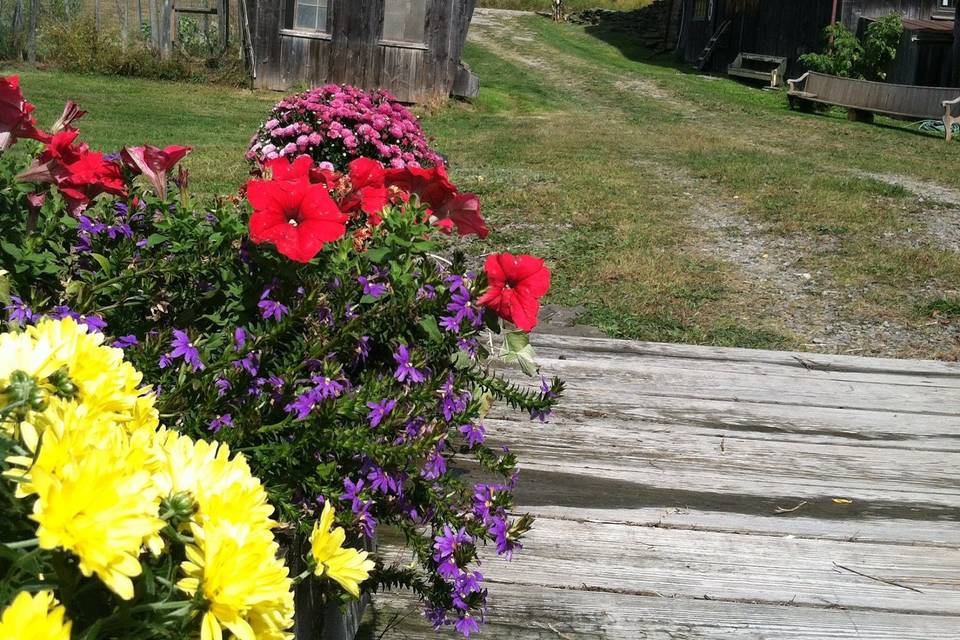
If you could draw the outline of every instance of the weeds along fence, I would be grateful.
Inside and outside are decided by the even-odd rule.
[[[96,67],[107,65],[118,66],[112,72],[137,74],[137,67],[147,75],[158,75],[145,67],[169,67],[174,60],[180,66],[191,60],[199,67],[222,66],[242,67],[249,52],[245,15],[247,0],[0,0],[0,59],[35,62],[47,60],[79,70],[92,65],[89,71],[112,71]],[[102,60],[87,59],[97,56]]]

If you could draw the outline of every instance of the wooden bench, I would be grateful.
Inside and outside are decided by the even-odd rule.
[[[749,53],[739,53],[733,63],[728,66],[727,74],[754,80],[760,80],[768,83],[771,88],[782,86],[787,66],[787,59],[783,57]]]
[[[796,79],[788,80],[788,92],[791,108],[802,108],[813,103],[827,104],[847,108],[852,116],[877,113],[902,118],[927,119],[938,119],[944,122],[946,140],[951,140],[953,122],[960,122],[960,115],[954,115],[960,103],[960,88],[948,88],[893,84],[845,78],[814,72],[808,72]]]

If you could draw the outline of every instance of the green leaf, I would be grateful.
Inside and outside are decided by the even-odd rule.
[[[364,254],[367,259],[374,263],[382,263],[385,258],[390,254],[390,249],[386,247],[377,247],[379,248],[370,249]]]
[[[150,235],[147,239],[146,248],[152,248],[162,243],[167,241],[167,237],[161,234],[155,234]]]
[[[419,324],[427,333],[431,341],[436,342],[442,342],[443,338],[438,325],[436,318],[431,315],[422,319]]]
[[[107,258],[100,254],[95,253],[91,253],[90,256],[98,263],[105,274],[109,277],[112,271],[110,264]]]
[[[529,342],[529,335],[521,331],[513,331],[505,334],[504,349],[502,359],[506,362],[514,362],[518,363],[521,369],[526,375],[531,376],[535,375],[539,368],[535,361],[536,355],[535,350]]]
[[[527,333],[520,331],[510,331],[505,336],[505,345],[508,351],[514,353],[519,352],[529,346],[529,336]]]

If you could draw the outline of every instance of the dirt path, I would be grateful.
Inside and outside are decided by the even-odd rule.
[[[682,249],[725,264],[725,285],[735,292],[723,306],[724,312],[750,322],[759,320],[793,338],[796,347],[823,352],[908,357],[949,356],[953,345],[960,345],[960,326],[878,312],[868,301],[869,292],[865,287],[843,284],[828,270],[811,270],[807,265],[836,250],[833,238],[775,234],[745,213],[738,197],[717,183],[698,176],[670,160],[669,154],[650,148],[636,162],[638,179],[657,180],[658,187],[674,193],[672,206],[687,230]],[[630,126],[636,103],[617,98],[629,93],[634,99],[655,104],[648,110],[664,119],[695,117],[702,107],[638,72],[629,74],[593,67],[575,55],[536,41],[535,34],[518,19],[527,13],[478,9],[471,30],[470,39],[506,60],[539,75],[554,86],[560,87],[578,102],[591,105],[592,116],[608,119],[611,126]],[[910,241],[922,243],[929,242],[953,251],[960,251],[960,192],[901,176],[860,174],[908,190],[930,201],[928,215],[920,216]],[[732,147],[759,148],[756,132],[724,131]],[[763,143],[763,151],[774,157],[785,152],[774,144]]]

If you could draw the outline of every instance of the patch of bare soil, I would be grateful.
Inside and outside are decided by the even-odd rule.
[[[949,352],[951,344],[960,344],[960,328],[923,320],[912,323],[893,317],[885,318],[866,311],[865,289],[840,285],[828,272],[807,268],[811,258],[835,250],[830,239],[774,235],[747,217],[736,200],[724,195],[716,185],[681,171],[648,161],[640,161],[641,169],[677,186],[679,205],[689,223],[700,234],[690,238],[691,249],[736,268],[734,280],[728,284],[736,289],[741,302],[733,305],[739,317],[772,324],[793,335],[801,348],[816,352],[895,357],[928,357]]]
[[[892,185],[902,187],[916,196],[922,211],[916,220],[925,228],[913,241],[925,242],[960,253],[960,193],[956,190],[934,183],[894,174],[884,174],[864,172],[859,175]]]

